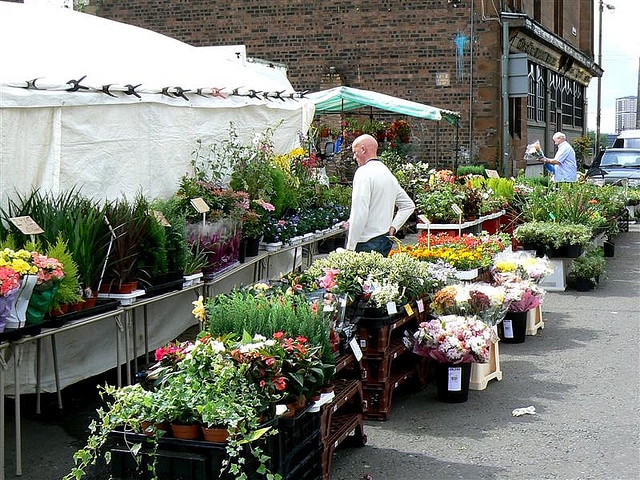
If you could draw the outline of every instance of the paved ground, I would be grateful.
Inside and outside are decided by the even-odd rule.
[[[468,402],[461,404],[445,404],[435,401],[435,389],[432,385],[422,391],[402,393],[394,397],[391,418],[385,422],[367,421],[368,444],[364,447],[339,449],[333,463],[333,480],[357,480],[369,475],[373,480],[448,479],[637,479],[640,475],[640,354],[640,229],[636,224],[631,232],[621,234],[616,243],[616,256],[607,260],[608,277],[597,290],[585,293],[570,291],[548,294],[544,304],[545,329],[522,344],[501,344],[502,382],[492,381],[484,391],[471,391]],[[72,466],[72,454],[85,440],[89,421],[96,407],[95,384],[111,379],[108,375],[64,389],[64,412],[58,412],[54,395],[45,395],[42,415],[36,416],[33,396],[23,396],[23,476],[17,477],[15,472],[12,402],[7,399],[6,454],[6,479],[53,480],[61,478]],[[536,407],[536,416],[512,417],[512,409],[531,405]],[[97,471],[89,480],[107,479],[105,471]]]

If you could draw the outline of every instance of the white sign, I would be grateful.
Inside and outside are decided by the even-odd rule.
[[[504,319],[503,321],[504,337],[506,338],[513,339],[514,337],[513,327],[512,320],[510,319]]]
[[[448,391],[455,392],[462,390],[462,367],[448,367]]]

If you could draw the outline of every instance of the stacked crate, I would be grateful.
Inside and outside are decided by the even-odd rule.
[[[403,338],[407,332],[410,334],[416,331],[418,321],[423,319],[423,312],[417,312],[415,305],[401,315],[384,319],[376,319],[362,318],[358,324],[358,332],[359,344],[363,354],[361,365],[365,419],[387,420],[391,411],[393,392],[410,379],[418,376],[418,358],[404,345]]]

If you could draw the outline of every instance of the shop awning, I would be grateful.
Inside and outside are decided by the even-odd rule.
[[[387,111],[419,118],[438,121],[443,119],[452,125],[457,125],[460,117],[459,113],[403,99],[380,93],[343,86],[312,93],[305,96],[315,104],[316,113],[340,113],[366,107],[372,107]]]

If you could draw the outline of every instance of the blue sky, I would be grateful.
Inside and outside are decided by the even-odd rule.
[[[603,11],[602,24],[602,66],[605,71],[601,80],[601,133],[615,133],[615,98],[637,95],[638,73],[638,64],[640,56],[640,0],[605,0],[604,3],[615,6],[615,10],[609,10],[605,7]],[[597,93],[597,80],[593,79],[588,88],[588,130],[596,131]],[[598,42],[599,0],[594,0],[595,10],[595,23],[594,27],[595,37],[594,53],[596,61],[598,56]]]

